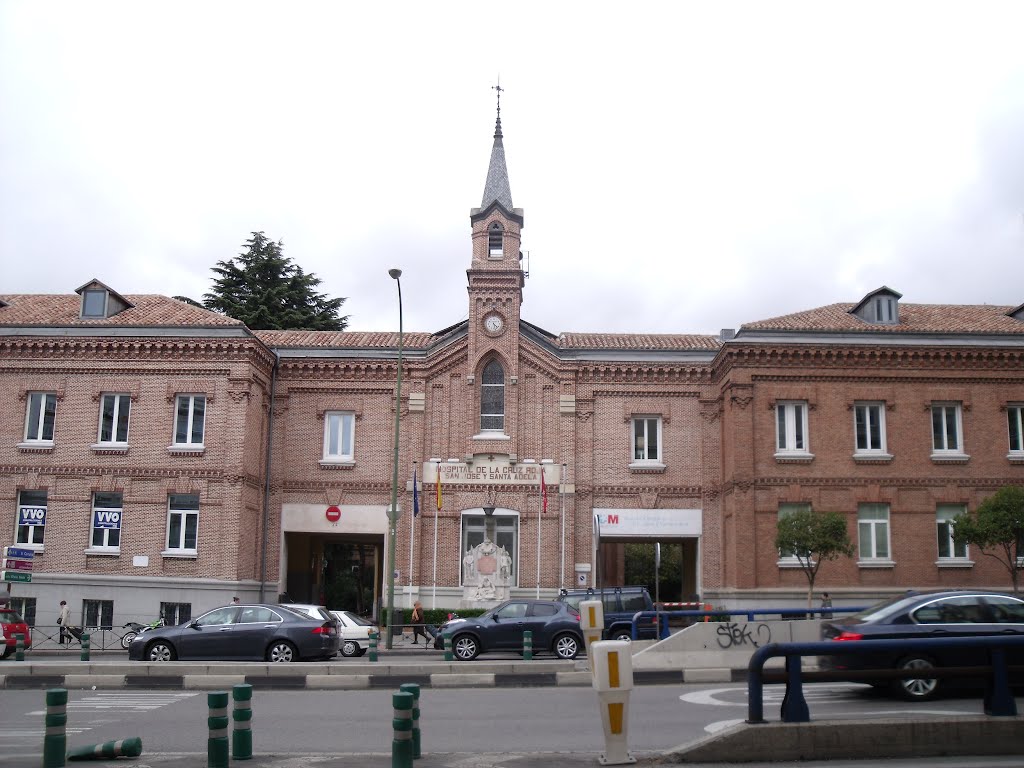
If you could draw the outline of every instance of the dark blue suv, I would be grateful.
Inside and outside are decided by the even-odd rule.
[[[590,588],[583,590],[562,590],[557,600],[567,603],[578,611],[580,602],[590,600],[601,600],[603,604],[605,626],[602,639],[630,640],[633,616],[639,611],[654,611],[654,604],[646,587],[642,586],[623,586],[621,587]],[[639,639],[657,639],[657,617],[651,616],[638,621],[637,634]]]

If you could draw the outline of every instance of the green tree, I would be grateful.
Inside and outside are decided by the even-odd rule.
[[[795,556],[808,581],[808,608],[812,608],[815,580],[823,562],[837,559],[841,556],[853,556],[853,545],[848,536],[845,516],[837,512],[818,513],[808,508],[796,510],[779,518],[775,545],[781,554]]]
[[[966,512],[953,520],[953,537],[956,542],[977,545],[982,553],[999,561],[1009,572],[1015,595],[1019,592],[1019,576],[1021,569],[1021,559],[1024,555],[1024,487],[1009,485],[1001,488],[981,503],[974,514]]]
[[[203,296],[203,306],[241,321],[253,330],[270,329],[345,330],[349,318],[338,314],[345,298],[330,299],[315,290],[321,281],[312,274],[307,274],[282,253],[283,242],[272,242],[262,232],[254,232],[245,245],[245,250],[234,259],[219,262],[211,270],[220,276],[214,279],[212,291]]]

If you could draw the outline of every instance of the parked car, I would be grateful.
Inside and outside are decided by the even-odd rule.
[[[278,604],[278,605],[314,619],[321,619],[325,621],[337,621],[336,617],[329,611],[324,606],[311,604],[283,603]]]
[[[457,659],[465,661],[474,659],[481,653],[503,650],[521,652],[523,648],[524,631],[532,631],[532,646],[535,652],[550,652],[563,659],[574,659],[583,645],[583,636],[579,625],[580,617],[577,610],[565,602],[534,600],[509,600],[476,618],[446,622],[435,635],[434,648],[443,648],[445,636],[451,638],[453,652]]]
[[[882,602],[855,614],[821,622],[821,639],[847,643],[862,640],[896,640],[926,638],[966,638],[1011,635],[1024,635],[1024,600],[1012,595],[988,591],[961,590],[923,593],[911,592]],[[987,650],[944,649],[938,648],[931,651],[903,650],[865,654],[819,656],[819,668],[829,670],[919,669],[923,671],[936,667],[986,666],[989,662]],[[871,682],[878,687],[889,685],[900,695],[909,700],[925,700],[934,696],[940,687],[971,681],[963,678],[922,678]],[[1011,665],[1024,665],[1024,648],[1007,653],[1007,662]],[[980,673],[974,684],[983,679]]]
[[[640,611],[653,611],[655,607],[647,588],[643,586],[624,586],[595,589],[562,590],[557,600],[567,603],[578,611],[580,602],[599,599],[603,604],[605,625],[601,639],[632,640],[632,621],[635,614]],[[638,621],[637,631],[638,639],[656,639],[658,635],[657,630],[657,616],[651,616]]]
[[[339,632],[341,637],[340,654],[345,657],[362,656],[369,647],[369,636],[371,632],[377,632],[380,638],[380,630],[374,622],[349,611],[329,611],[339,623]]]
[[[5,606],[0,606],[0,625],[5,643],[4,649],[0,654],[0,658],[5,658],[15,653],[16,649],[16,634],[22,634],[24,638],[24,648],[30,648],[32,641],[31,630],[20,614],[12,608]]]
[[[310,659],[330,659],[338,654],[340,642],[336,619],[314,618],[276,604],[250,604],[219,607],[179,626],[155,628],[139,635],[129,646],[129,658],[133,660],[166,661],[192,659],[215,660],[244,660],[286,662]]]

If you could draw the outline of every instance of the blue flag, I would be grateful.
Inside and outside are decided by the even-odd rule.
[[[414,517],[418,516],[419,512],[418,492],[416,471],[414,468],[413,489],[413,513]]]

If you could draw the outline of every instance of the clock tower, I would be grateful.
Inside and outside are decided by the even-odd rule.
[[[468,317],[468,366],[476,395],[475,400],[479,405],[484,368],[493,376],[496,369],[491,363],[495,361],[500,364],[504,379],[505,416],[502,420],[504,447],[476,445],[469,453],[485,452],[516,453],[507,443],[510,439],[514,442],[514,424],[519,362],[518,357],[519,325],[524,279],[520,241],[524,219],[522,210],[513,206],[506,164],[500,113],[500,96],[503,89],[495,85],[498,97],[497,116],[489,165],[481,206],[470,211],[472,246],[471,266],[467,271],[469,304]],[[482,419],[480,432],[495,438],[501,438],[497,430],[485,429],[486,419]],[[481,413],[488,411],[485,403]]]

